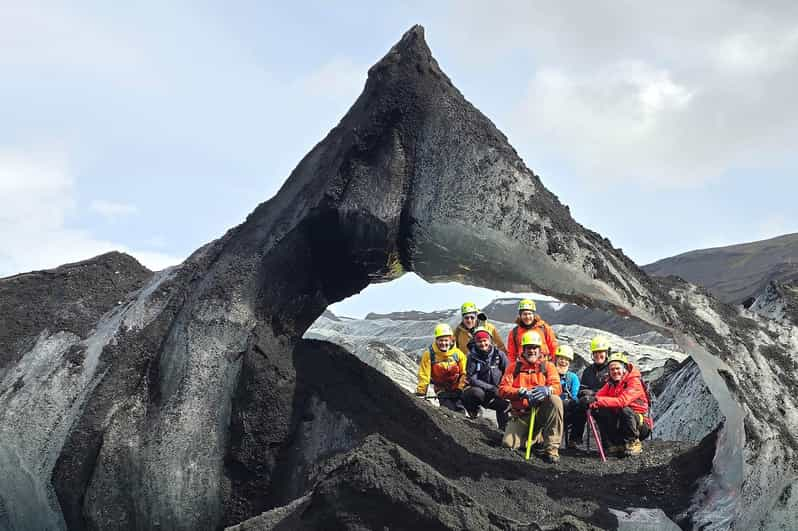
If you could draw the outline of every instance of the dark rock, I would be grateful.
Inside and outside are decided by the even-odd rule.
[[[141,287],[152,273],[130,256],[120,252],[110,252],[84,261],[63,265],[54,269],[24,273],[0,279],[0,343],[0,372],[18,362],[23,353],[31,348],[42,331],[67,331],[85,338],[102,315],[126,299],[129,293]]]

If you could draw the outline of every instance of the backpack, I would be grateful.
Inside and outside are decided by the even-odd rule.
[[[494,347],[495,354],[492,354],[488,360],[487,366],[490,368],[496,368],[500,366],[501,361],[502,357],[497,348]],[[476,372],[480,371],[482,366],[482,362],[478,360],[476,363]]]
[[[547,364],[550,363],[545,360],[541,360],[539,363],[539,372],[544,375],[548,375],[547,368]],[[517,359],[514,365],[514,373],[513,378],[515,379],[521,372],[521,364],[518,359]]]

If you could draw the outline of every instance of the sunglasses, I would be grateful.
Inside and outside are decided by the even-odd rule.
[[[462,317],[464,321],[469,320],[476,320],[477,318],[477,316],[473,315],[467,315]]]

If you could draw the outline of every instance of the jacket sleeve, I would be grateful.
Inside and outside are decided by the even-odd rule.
[[[495,325],[490,325],[493,327],[492,334],[492,339],[495,346],[501,351],[505,351],[506,348]]]
[[[616,396],[608,396],[609,384],[606,384],[596,395],[596,403],[601,407],[622,408],[628,406],[637,399],[645,395],[640,378],[632,378],[627,381],[624,389]]]
[[[430,382],[430,357],[431,353],[426,350],[423,354],[419,365],[418,374],[417,394],[426,396],[428,387]]]
[[[468,353],[468,346],[469,336],[467,331],[459,324],[455,330],[455,346],[464,353]]]
[[[514,400],[518,400],[518,388],[514,386],[514,375],[512,370],[505,371],[499,386],[498,392],[499,398]]]
[[[518,354],[516,347],[513,341],[513,335],[516,330],[516,326],[510,330],[507,337],[506,348],[507,357],[510,361],[510,364],[514,364]]]
[[[460,352],[458,358],[459,356],[460,377],[457,385],[457,389],[464,389],[466,382],[467,358],[464,353]]]
[[[558,346],[558,341],[554,332],[552,328],[548,323],[544,323],[545,331],[545,336],[550,355],[550,359],[553,361],[555,360],[555,356]]]
[[[562,387],[560,381],[560,376],[553,363],[548,362],[546,365],[546,385],[552,387],[552,394],[560,396],[562,393]]]
[[[580,388],[580,383],[578,378],[575,373],[569,371],[569,379],[571,383],[571,390],[570,394],[572,399],[576,399]]]

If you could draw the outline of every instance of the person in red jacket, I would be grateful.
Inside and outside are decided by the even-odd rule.
[[[560,377],[554,364],[545,360],[541,353],[542,337],[537,331],[529,331],[521,337],[522,353],[512,368],[506,371],[499,386],[499,397],[511,401],[511,418],[506,427],[502,441],[503,446],[515,449],[520,448],[527,440],[529,429],[529,420],[532,408],[537,408],[533,429],[534,448],[547,462],[554,463],[559,461],[559,449],[563,432],[563,405],[560,396],[561,392]]]
[[[509,332],[506,343],[507,349],[506,351],[511,364],[520,355],[521,347],[520,342],[521,338],[526,332],[534,330],[540,334],[543,340],[541,346],[541,354],[549,361],[554,362],[554,357],[558,347],[557,338],[551,326],[536,313],[536,304],[533,300],[527,299],[522,299],[518,305],[518,317],[515,322],[516,326]]]
[[[649,415],[649,402],[639,369],[629,362],[625,352],[611,353],[608,358],[609,376],[607,382],[594,396],[586,396],[580,399],[591,411],[600,429],[602,438],[609,443],[607,454],[639,455],[642,451],[641,441],[650,435],[653,423]]]

